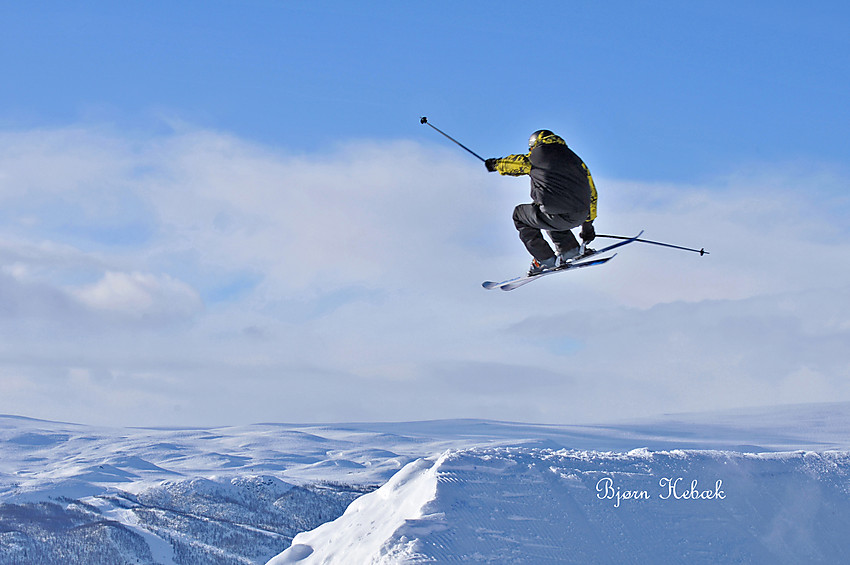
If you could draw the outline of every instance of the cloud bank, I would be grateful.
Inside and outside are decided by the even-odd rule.
[[[449,148],[406,141],[379,143],[367,140],[329,146],[322,153],[290,154],[222,133],[187,127],[156,136],[137,136],[90,125],[75,128],[0,132],[0,411],[38,417],[120,425],[227,424],[262,421],[379,420],[460,417],[559,422],[591,421],[678,411],[788,402],[850,399],[846,345],[850,331],[848,205],[843,174],[827,170],[761,169],[744,174],[733,171],[697,187],[608,180],[595,169],[601,196],[597,232],[629,234],[645,229],[645,237],[709,249],[709,257],[632,244],[603,268],[551,278],[511,293],[483,291],[480,281],[522,272],[528,261],[509,218],[514,204],[527,200],[527,181],[489,175],[475,162]]]

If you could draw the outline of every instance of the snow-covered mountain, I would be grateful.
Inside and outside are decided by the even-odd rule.
[[[850,552],[845,533],[850,525],[850,403],[668,417],[651,421],[595,426],[553,426],[470,420],[372,424],[296,425],[274,424],[206,429],[112,429],[0,416],[0,563],[272,563],[415,563],[476,562],[503,563],[834,563]]]

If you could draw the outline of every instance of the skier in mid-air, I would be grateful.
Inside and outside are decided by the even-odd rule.
[[[529,137],[529,153],[486,159],[485,164],[488,171],[513,176],[529,175],[531,182],[531,196],[533,203],[517,205],[512,216],[520,238],[533,258],[528,275],[533,275],[557,268],[576,258],[580,253],[580,245],[571,230],[581,225],[580,237],[587,244],[595,238],[593,222],[596,217],[597,194],[594,182],[586,165],[567,145],[563,139],[548,130],[538,130]],[[541,230],[546,230],[555,247],[555,252],[544,238]]]

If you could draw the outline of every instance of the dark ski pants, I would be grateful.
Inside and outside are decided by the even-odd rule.
[[[542,211],[538,204],[523,204],[516,207],[513,214],[514,223],[519,233],[519,237],[533,257],[539,261],[544,261],[579,246],[578,241],[570,230],[581,225],[587,216],[587,212],[575,214],[548,214]],[[546,230],[555,246],[555,253],[543,236],[541,230]]]

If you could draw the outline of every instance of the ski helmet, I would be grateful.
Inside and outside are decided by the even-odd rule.
[[[551,130],[542,129],[534,132],[529,138],[528,145],[530,150],[534,148],[537,144],[540,139],[548,136],[555,135]]]

